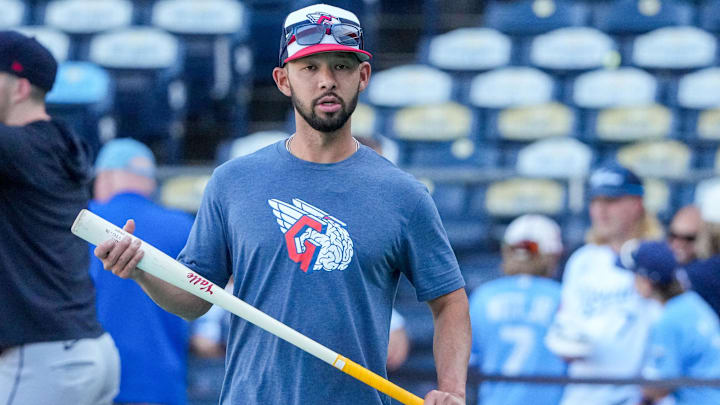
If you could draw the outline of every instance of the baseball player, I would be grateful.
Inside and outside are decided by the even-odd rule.
[[[544,338],[560,302],[560,284],[552,279],[563,248],[559,226],[552,219],[539,215],[524,215],[511,222],[505,232],[502,250],[502,267],[506,276],[486,283],[473,292],[470,301],[470,311],[473,336],[471,362],[484,374],[562,376],[566,373],[566,363],[544,346]],[[492,382],[485,382],[480,387],[478,403],[485,405],[509,405],[513,404],[558,405],[563,391],[562,386]]]
[[[657,239],[661,237],[660,228],[645,211],[643,204],[643,186],[639,178],[631,171],[615,163],[610,163],[593,172],[589,180],[591,228],[586,239],[588,243],[573,253],[567,262],[562,281],[561,305],[545,342],[553,352],[571,361],[567,372],[570,377],[635,377],[639,373],[648,329],[654,317],[659,311],[658,305],[642,297],[635,291],[633,273],[618,265],[618,256],[621,246],[628,240],[636,238]],[[565,388],[561,405],[635,405],[640,397],[639,387],[626,385],[619,386],[571,384]]]
[[[45,96],[53,86],[58,66],[50,52],[35,40],[16,32],[4,31],[0,33],[0,230],[2,234],[0,245],[0,306],[0,403],[9,405],[46,404],[98,405],[111,403],[118,389],[119,375],[118,353],[110,335],[104,332],[97,320],[95,309],[95,289],[88,273],[88,245],[69,231],[76,215],[89,201],[89,183],[92,177],[92,158],[89,146],[60,122],[49,117],[45,109]]]
[[[303,334],[357,361],[381,376],[386,375],[386,357],[392,306],[401,272],[414,284],[419,300],[427,301],[435,319],[435,358],[439,386],[425,395],[425,404],[463,404],[470,347],[470,328],[465,284],[430,194],[421,183],[351,137],[351,118],[360,92],[367,87],[371,75],[370,54],[363,49],[363,32],[356,15],[343,9],[319,3],[290,13],[283,23],[279,65],[272,73],[278,89],[293,102],[296,126],[294,135],[251,154],[233,159],[217,168],[209,182],[188,241],[177,260],[222,287],[233,275],[234,295]],[[220,402],[230,404],[312,404],[316,403],[389,404],[389,397],[343,374],[283,341],[233,316],[230,323],[225,376]],[[95,252],[107,268],[119,276],[136,280],[162,307],[191,320],[208,311],[209,303],[135,269],[143,253],[127,239],[120,243],[100,243]]]
[[[636,273],[635,286],[643,297],[659,302],[663,307],[661,315],[653,324],[650,330],[642,374],[646,379],[697,378],[720,378],[720,327],[717,316],[710,306],[695,292],[684,290],[677,276],[683,272],[677,270],[677,264],[669,247],[663,242],[638,242],[633,240],[626,243],[621,254],[622,265]],[[667,396],[672,396],[675,405],[714,405],[720,403],[720,387],[666,387],[648,386],[643,389],[642,405],[654,405]]]

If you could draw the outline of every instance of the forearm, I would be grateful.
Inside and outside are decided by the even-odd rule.
[[[467,371],[471,345],[471,331],[467,297],[463,288],[448,295],[448,299],[437,307],[432,306],[434,318],[434,336],[433,349],[438,379],[438,390],[455,394],[465,398]]]
[[[193,320],[205,314],[210,308],[212,304],[188,292],[174,286],[150,274],[143,271],[137,271],[134,279],[154,302],[167,311],[177,315],[187,320]]]

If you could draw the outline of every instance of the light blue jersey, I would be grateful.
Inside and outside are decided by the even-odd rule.
[[[470,312],[473,338],[472,349],[472,362],[483,374],[501,374],[509,376],[549,375],[564,376],[566,372],[566,366],[564,362],[545,347],[544,338],[556,312],[560,301],[560,285],[556,281],[545,278],[526,275],[504,277],[484,284],[472,294],[470,302]],[[559,403],[563,390],[562,386],[531,384],[503,383],[485,383],[481,385],[478,403],[484,405],[507,405],[516,404],[555,405]]]
[[[688,291],[669,300],[666,304],[661,317],[651,328],[643,372],[643,376],[648,379],[691,378],[699,378],[703,379],[720,378],[720,329],[715,312],[696,292]],[[679,387],[672,393],[677,405],[720,405],[720,387]]]
[[[386,375],[387,348],[392,306],[400,275],[404,274],[414,285],[419,301],[431,300],[464,287],[464,281],[431,197],[424,186],[366,146],[339,163],[319,164],[300,160],[289,153],[281,141],[253,154],[232,160],[216,169],[208,185],[187,244],[178,259],[221,287],[234,275],[234,295],[307,336],[381,375]],[[267,332],[233,315],[230,325],[226,363],[227,369],[221,396],[221,404],[390,404],[389,398]]]

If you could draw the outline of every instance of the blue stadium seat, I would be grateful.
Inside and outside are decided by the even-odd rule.
[[[0,18],[0,29],[9,29],[26,24],[27,23],[28,9],[25,3],[19,0],[0,0]]]
[[[620,62],[619,48],[613,38],[603,32],[591,27],[566,27],[557,29],[533,38],[522,52],[521,58],[523,63],[536,67],[553,74],[560,83],[561,92],[565,90],[568,84],[578,75],[594,69],[617,66]],[[563,99],[567,96],[561,93],[559,98]]]
[[[586,25],[589,18],[589,10],[584,3],[568,0],[522,0],[510,1],[492,0],[486,6],[484,20],[484,25],[498,30],[507,34],[517,36],[527,36],[541,34],[561,27]]]
[[[608,2],[600,2],[595,6],[593,22],[594,26],[606,32],[620,36],[630,36],[644,33],[662,27],[692,24],[695,12],[694,7],[690,2],[678,0],[613,0]]]
[[[185,67],[183,77],[188,89],[188,117],[191,122],[200,121],[200,116],[205,120],[220,123],[232,123],[234,135],[246,134],[248,115],[248,107],[252,82],[252,54],[248,40],[248,15],[243,5],[235,0],[208,0],[199,2],[194,0],[160,0],[154,4],[152,15],[152,24],[173,34],[184,43],[186,51],[183,63]],[[203,142],[210,144],[219,140],[206,138]]]
[[[531,177],[565,178],[583,178],[587,176],[594,162],[594,153],[590,147],[574,138],[566,137],[552,137],[534,142],[526,146],[519,151],[515,164],[516,171],[520,176]]]
[[[219,165],[231,159],[250,154],[264,147],[286,138],[290,135],[282,131],[262,131],[253,133],[243,137],[240,137],[221,143],[216,155],[216,164]]]
[[[694,145],[703,152],[699,157],[700,165],[706,167],[713,158],[707,154],[711,148],[720,145],[720,68],[712,67],[684,75],[678,80],[676,88],[671,93],[672,103],[677,106],[682,117],[681,133],[686,141]]]
[[[470,75],[474,75],[480,72],[505,66],[510,64],[512,55],[512,40],[507,36],[493,28],[462,28],[451,31],[444,34],[435,36],[423,42],[419,48],[418,57],[421,63],[425,63],[452,74],[465,83]]]
[[[676,26],[657,29],[637,37],[633,40],[632,49],[629,59],[633,65],[652,71],[661,71],[665,70],[678,71],[701,68],[711,66],[717,62],[717,41],[713,35],[699,28],[690,26]]]
[[[699,12],[700,18],[700,27],[713,32],[720,32],[720,0],[706,0],[702,5]]]
[[[555,98],[556,90],[556,84],[551,76],[537,69],[529,67],[507,67],[480,74],[474,77],[470,85],[468,92],[463,98],[468,100],[469,104],[475,107],[483,109],[499,109],[523,105],[535,105],[550,102]]]
[[[28,36],[34,37],[50,51],[58,62],[59,63],[66,61],[69,57],[70,45],[70,38],[62,32],[56,29],[46,26],[22,26],[14,28],[14,29]]]
[[[154,150],[159,161],[164,163],[176,162],[180,159],[184,128],[185,101],[186,97],[184,84],[181,79],[183,54],[181,43],[169,33],[155,28],[137,27],[117,30],[95,36],[90,43],[90,60],[108,70],[117,85],[115,112],[118,122],[118,137],[133,137],[146,143]]]
[[[44,10],[44,24],[62,31],[71,37],[70,59],[77,60],[84,60],[88,59],[89,43],[94,35],[110,30],[130,26],[133,20],[133,3],[128,0],[106,0],[102,1],[90,0],[53,0],[48,3]]]
[[[69,124],[82,136],[87,139],[94,152],[98,152],[102,144],[115,136],[115,126],[114,121],[110,116],[113,104],[114,87],[107,72],[98,66],[88,62],[64,62],[59,65],[57,77],[52,91],[47,95],[46,103],[49,114],[63,120]]]
[[[556,218],[566,213],[567,205],[567,197],[565,187],[561,182],[549,179],[516,177],[505,180],[496,181],[490,184],[484,194],[484,199],[480,201],[474,200],[471,204],[483,204],[488,216],[504,220],[508,220],[524,214],[532,213],[548,215]]]

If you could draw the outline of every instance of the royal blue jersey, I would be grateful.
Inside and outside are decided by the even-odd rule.
[[[281,141],[249,155],[234,159],[216,169],[207,187],[187,245],[178,258],[181,262],[220,286],[225,286],[230,276],[234,276],[233,294],[299,332],[381,375],[386,375],[387,347],[392,306],[400,275],[404,274],[415,287],[419,301],[431,300],[463,287],[464,281],[431,197],[423,185],[365,146],[343,161],[330,164],[318,164],[299,159],[289,153]],[[233,315],[230,324],[225,378],[221,396],[222,404],[317,404],[322,403],[389,404],[389,398],[296,347]]]
[[[150,403],[174,405],[184,405],[186,401],[186,382],[189,327],[186,321],[160,307],[132,280],[122,279],[103,269],[102,262],[92,254],[94,247],[90,246],[91,262],[90,272],[94,279],[97,291],[97,309],[99,322],[112,336],[118,349],[121,362],[121,374],[120,391],[115,400],[122,403]],[[126,193],[117,195],[105,204],[92,203],[90,210],[121,228],[127,219],[133,218],[136,223],[135,235],[172,257],[176,256],[185,244],[193,220],[190,215],[161,207],[141,195]]]
[[[671,299],[666,303],[661,316],[651,327],[642,376],[649,379],[689,378],[716,379],[720,378],[720,329],[717,316],[710,306],[695,292],[689,291]],[[672,392],[676,405],[720,405],[720,387],[679,387]]]
[[[508,376],[564,376],[566,372],[566,363],[545,347],[544,338],[556,312],[560,301],[560,285],[555,281],[545,278],[526,275],[504,277],[485,283],[472,294],[470,302],[470,312],[473,335],[472,352],[472,364],[485,374],[500,374]],[[480,388],[478,403],[485,405],[508,405],[512,404],[555,405],[559,403],[563,390],[562,386],[556,385],[501,383],[483,383]]]

